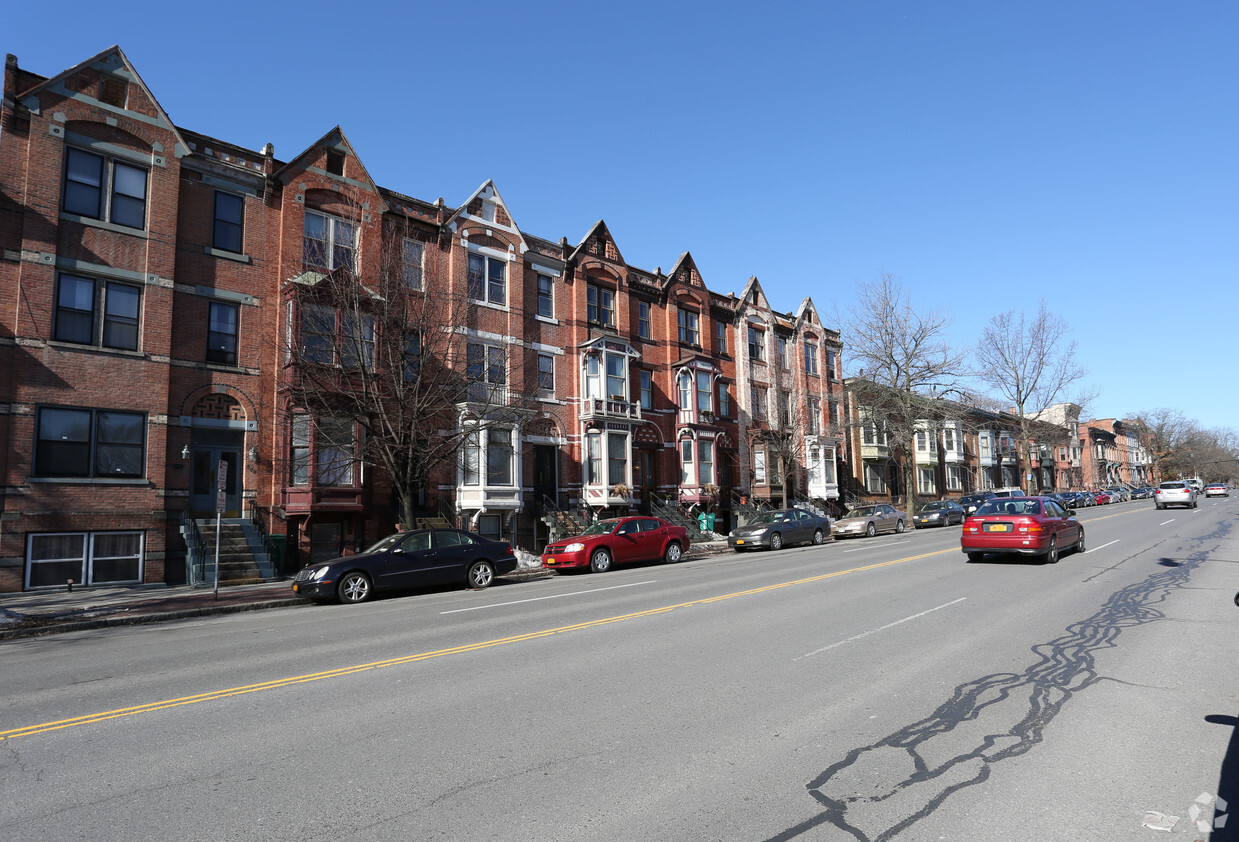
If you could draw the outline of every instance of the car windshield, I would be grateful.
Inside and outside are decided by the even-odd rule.
[[[1041,508],[1040,503],[1035,500],[1003,500],[999,499],[985,503],[977,510],[976,515],[1033,515],[1040,514]]]
[[[792,516],[789,513],[781,511],[775,512],[762,512],[749,521],[749,524],[780,523],[790,521]]]
[[[618,519],[609,519],[596,522],[592,524],[579,534],[583,536],[608,534],[612,532],[621,521]]]
[[[847,517],[868,517],[874,515],[876,512],[876,507],[872,506],[866,506],[853,509],[847,513]]]
[[[1163,482],[1160,487],[1163,489],[1181,489],[1185,487],[1185,483],[1179,482]]]
[[[926,503],[922,507],[922,511],[928,511],[939,510],[947,508],[948,504],[943,501],[934,501]]]
[[[364,551],[366,553],[375,553],[385,551],[402,540],[408,533],[396,533],[379,540]]]

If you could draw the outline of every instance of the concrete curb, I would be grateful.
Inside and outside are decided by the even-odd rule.
[[[216,605],[127,616],[116,616],[60,623],[34,620],[18,628],[0,629],[0,640],[5,640],[48,635],[76,631],[121,626],[148,624],[195,617],[288,607],[312,605],[311,601],[298,597],[227,605]]]

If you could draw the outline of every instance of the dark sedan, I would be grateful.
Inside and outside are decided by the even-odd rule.
[[[913,518],[913,523],[917,528],[933,526],[945,526],[955,523],[962,524],[966,516],[964,509],[952,499],[926,502]]]
[[[731,531],[728,536],[728,545],[738,552],[755,548],[766,548],[777,551],[786,545],[797,543],[821,544],[831,534],[830,520],[803,509],[788,509],[760,513],[747,523]]]
[[[377,592],[412,589],[460,581],[471,588],[484,588],[490,585],[496,576],[511,573],[519,565],[510,543],[488,539],[476,534],[456,529],[422,529],[389,535],[361,553],[312,564],[297,573],[292,588],[298,594],[317,601],[335,598],[344,603],[364,602]]]

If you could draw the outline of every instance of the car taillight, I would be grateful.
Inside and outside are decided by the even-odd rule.
[[[1018,526],[1018,531],[1028,533],[1035,533],[1043,531],[1043,527],[1039,522],[1033,521],[1025,521]]]

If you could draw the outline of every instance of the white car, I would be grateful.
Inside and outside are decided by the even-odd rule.
[[[1227,485],[1220,483],[1214,483],[1205,487],[1204,494],[1207,498],[1216,496],[1229,497],[1229,489]]]
[[[1171,505],[1180,505],[1190,508],[1197,508],[1197,492],[1190,482],[1181,480],[1163,482],[1155,491],[1154,495],[1155,507],[1159,510]]]

